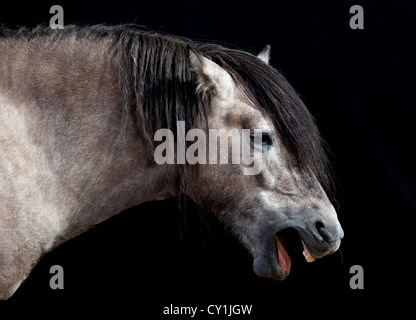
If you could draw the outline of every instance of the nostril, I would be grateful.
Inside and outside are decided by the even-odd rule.
[[[325,242],[329,242],[331,241],[331,237],[330,233],[326,230],[324,224],[320,221],[319,221],[315,223],[315,227],[318,232],[322,238]]]
[[[315,226],[318,231],[322,228],[324,228],[324,224],[320,221],[317,221],[315,224]]]

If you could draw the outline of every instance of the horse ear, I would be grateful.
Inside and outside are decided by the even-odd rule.
[[[217,64],[214,62],[190,50],[189,53],[189,57],[191,65],[193,72],[197,75],[198,86],[197,90],[204,93],[212,90],[218,97],[222,99],[226,99],[232,97],[234,94],[236,86],[235,83],[229,73]]]
[[[271,47],[270,45],[266,45],[260,53],[259,53],[257,57],[267,64],[269,64],[270,59]]]

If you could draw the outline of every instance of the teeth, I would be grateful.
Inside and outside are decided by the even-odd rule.
[[[303,254],[305,258],[305,260],[309,263],[310,263],[316,260],[316,258],[312,256],[308,249],[303,241],[301,241],[303,245],[304,249]]]
[[[303,254],[305,258],[305,260],[309,263],[311,263],[316,260],[316,258],[309,254],[304,251],[303,250]]]

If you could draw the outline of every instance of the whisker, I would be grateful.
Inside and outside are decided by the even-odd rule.
[[[341,264],[342,266],[344,262],[343,255],[340,248],[339,247],[338,251],[340,255],[341,259]]]

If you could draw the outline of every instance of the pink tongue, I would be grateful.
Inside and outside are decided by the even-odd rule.
[[[276,241],[278,252],[279,263],[285,275],[290,271],[291,265],[291,260],[288,254],[280,240],[276,234]]]

